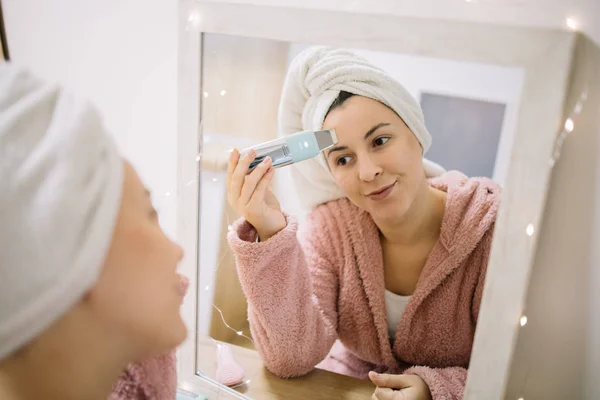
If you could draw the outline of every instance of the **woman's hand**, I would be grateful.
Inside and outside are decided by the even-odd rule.
[[[372,400],[432,400],[431,394],[428,386],[418,375],[404,375],[378,374],[371,371],[368,376],[377,387],[372,397]]]
[[[240,153],[236,148],[230,154],[228,170],[227,186],[228,202],[237,213],[241,215],[256,229],[261,241],[266,241],[284,228],[287,223],[285,217],[281,211],[280,204],[270,188],[274,173],[271,159],[267,157],[249,174],[247,174],[248,168],[256,156],[256,152],[252,150],[240,158]]]

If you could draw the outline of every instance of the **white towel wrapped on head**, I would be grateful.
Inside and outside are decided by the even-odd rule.
[[[321,130],[327,112],[342,90],[379,101],[387,106],[399,115],[420,142],[424,153],[428,150],[431,144],[431,136],[425,126],[423,114],[419,104],[404,87],[385,72],[361,57],[347,50],[316,46],[302,52],[291,63],[283,88],[279,111],[279,135],[287,135],[304,130]],[[323,154],[321,156],[291,166],[291,173],[303,208],[308,211],[323,203],[345,197],[334,181]],[[436,163],[423,159],[423,163],[426,175],[433,178],[446,171]]]
[[[55,85],[46,85],[22,69],[8,64],[0,64],[0,361],[37,336],[74,305],[91,288],[98,278],[111,241],[120,206],[123,180],[123,162],[111,138],[106,134],[98,115],[91,105],[72,96]]]

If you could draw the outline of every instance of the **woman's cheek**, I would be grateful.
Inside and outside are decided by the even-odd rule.
[[[345,193],[347,194],[351,194],[351,186],[350,182],[351,182],[348,171],[340,171],[338,170],[334,172],[334,179],[339,188]]]

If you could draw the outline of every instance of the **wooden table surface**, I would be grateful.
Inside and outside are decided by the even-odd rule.
[[[269,399],[282,400],[313,400],[328,399],[345,400],[370,400],[376,386],[369,381],[360,380],[326,371],[317,369],[305,376],[300,378],[286,380],[278,378],[265,368],[257,351],[236,346],[230,344],[235,359],[244,369],[246,373],[246,380],[251,380],[248,384],[235,390],[243,395],[258,400]],[[216,351],[215,344],[210,338],[199,338],[198,344],[200,357],[199,366],[210,378],[215,376],[215,363]],[[209,383],[199,383],[196,379],[190,388],[198,390],[208,396],[210,400],[226,400],[239,398]]]

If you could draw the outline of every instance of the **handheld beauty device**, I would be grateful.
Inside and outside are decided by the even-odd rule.
[[[242,154],[246,153],[252,149],[256,151],[256,157],[250,166],[248,172],[250,172],[268,156],[272,159],[272,167],[277,168],[296,163],[318,156],[321,152],[337,144],[338,140],[334,130],[322,130],[320,131],[303,131],[288,136],[263,143],[243,150]]]

